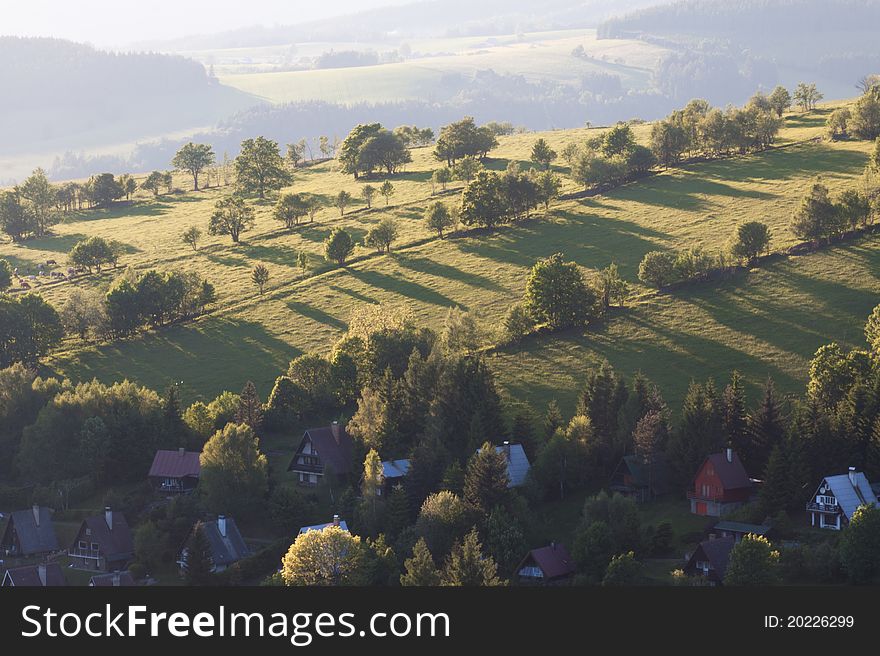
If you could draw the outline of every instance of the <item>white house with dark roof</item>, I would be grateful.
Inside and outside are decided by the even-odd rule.
[[[824,478],[810,501],[806,504],[806,510],[810,514],[812,526],[826,529],[839,530],[848,523],[859,506],[878,503],[877,497],[864,473],[856,471],[855,467],[850,467],[848,473]]]

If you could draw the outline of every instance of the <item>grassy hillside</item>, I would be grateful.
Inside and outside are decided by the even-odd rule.
[[[139,199],[134,206],[75,216],[57,227],[56,236],[19,245],[0,244],[0,255],[25,270],[46,259],[60,259],[81,236],[100,235],[128,245],[123,265],[196,270],[216,284],[220,298],[216,312],[198,321],[108,345],[84,347],[73,340],[47,362],[51,370],[78,379],[118,380],[127,377],[157,389],[183,379],[187,399],[212,397],[224,389],[238,390],[251,378],[265,398],[275,377],[292,357],[307,351],[326,351],[346,326],[353,309],[367,303],[384,302],[409,306],[421,321],[436,326],[450,305],[473,311],[488,330],[497,325],[509,305],[521,298],[529,268],[538,259],[558,250],[585,267],[597,269],[615,261],[636,292],[628,307],[614,312],[607,323],[585,334],[537,337],[516,348],[503,349],[490,355],[504,389],[539,406],[556,396],[568,411],[585,374],[598,358],[606,358],[623,373],[640,369],[661,385],[671,405],[677,407],[689,378],[725,378],[732,367],[740,369],[753,389],[771,374],[787,393],[802,387],[808,359],[819,345],[834,339],[858,345],[863,320],[880,296],[880,239],[868,239],[818,254],[792,258],[717,285],[698,286],[672,294],[657,294],[637,284],[638,261],[650,250],[700,245],[718,248],[744,220],[760,219],[772,226],[774,249],[795,243],[787,224],[803,193],[819,173],[834,193],[855,185],[867,160],[868,143],[800,142],[820,134],[828,107],[807,116],[789,115],[780,148],[763,154],[693,165],[634,183],[601,197],[557,203],[548,214],[491,234],[474,234],[438,241],[423,228],[421,216],[430,196],[429,171],[436,166],[428,149],[417,150],[407,172],[393,179],[397,192],[388,209],[380,197],[369,212],[360,205],[339,218],[337,209],[324,209],[316,222],[287,233],[270,216],[271,204],[259,206],[257,227],[236,247],[226,238],[207,237],[196,255],[178,237],[189,224],[205,228],[214,202],[224,190],[180,194],[157,201]],[[388,213],[398,218],[401,235],[395,252],[384,257],[358,246],[355,262],[343,269],[328,269],[321,255],[323,238],[337,225],[345,225],[358,238]],[[357,196],[362,184],[338,173],[330,161],[299,172],[292,188],[331,196],[343,187]],[[490,166],[502,170],[510,159],[525,161],[536,134],[503,137]],[[272,274],[267,293],[260,297],[250,279],[251,268],[262,262]],[[556,148],[587,138],[587,129],[542,134]],[[71,286],[63,284],[40,289],[54,303],[62,303]],[[294,264],[298,251],[308,252],[311,269],[305,276]],[[113,273],[83,281],[82,285],[107,285]],[[644,140],[650,126],[641,126],[636,133]],[[565,192],[577,189],[566,179]]]

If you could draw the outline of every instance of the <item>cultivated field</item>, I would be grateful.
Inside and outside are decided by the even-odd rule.
[[[539,406],[556,397],[568,412],[586,371],[601,357],[626,374],[640,369],[660,384],[672,408],[677,408],[689,379],[725,378],[733,367],[743,372],[753,391],[771,374],[784,392],[795,392],[803,385],[807,361],[819,345],[835,339],[851,345],[862,343],[861,325],[880,295],[880,239],[865,239],[818,254],[792,258],[718,284],[697,286],[671,294],[658,294],[637,284],[639,260],[650,250],[693,246],[720,247],[743,220],[764,220],[773,230],[773,249],[796,242],[787,225],[801,197],[818,174],[834,192],[857,185],[869,151],[868,143],[799,142],[820,135],[828,108],[807,116],[789,115],[780,150],[694,165],[633,183],[601,197],[556,203],[549,213],[489,234],[470,234],[440,241],[422,226],[423,208],[431,199],[430,170],[437,166],[428,149],[417,149],[407,172],[392,179],[397,191],[387,209],[379,196],[369,212],[359,199],[361,183],[337,172],[331,161],[300,170],[292,189],[331,196],[344,187],[359,200],[342,218],[335,208],[323,209],[316,222],[286,233],[271,217],[271,202],[259,206],[257,226],[237,247],[226,237],[206,237],[196,254],[178,238],[189,224],[205,229],[214,203],[227,189],[180,193],[155,200],[140,196],[132,206],[75,215],[57,227],[53,237],[19,245],[1,244],[0,255],[24,271],[47,259],[60,260],[82,236],[97,235],[118,240],[128,247],[121,264],[143,271],[147,268],[196,270],[216,284],[219,300],[215,311],[201,320],[108,345],[83,345],[71,340],[47,362],[49,370],[80,380],[95,377],[107,381],[130,378],[156,389],[183,380],[186,400],[211,398],[224,389],[238,390],[251,378],[264,398],[290,359],[304,352],[328,350],[358,306],[379,302],[408,306],[424,324],[437,326],[450,305],[473,311],[489,332],[523,292],[528,271],[537,259],[559,251],[590,270],[616,262],[635,292],[626,309],[614,310],[607,323],[586,333],[539,337],[489,354],[505,391]],[[329,268],[322,259],[322,241],[334,226],[346,226],[359,240],[374,223],[391,214],[399,220],[400,238],[393,254],[380,256],[360,245],[354,262],[343,269]],[[502,138],[489,166],[502,170],[510,159],[525,162],[536,133]],[[556,148],[587,138],[587,129],[541,134]],[[268,267],[271,277],[266,293],[260,297],[249,275],[258,262]],[[72,286],[63,283],[39,290],[54,303],[61,304]],[[117,272],[83,279],[82,285],[106,286]],[[296,253],[307,252],[311,269],[304,275],[296,266]],[[459,183],[453,184],[444,196],[454,203]],[[650,126],[640,126],[635,132],[644,140]],[[577,187],[566,179],[564,192]]]

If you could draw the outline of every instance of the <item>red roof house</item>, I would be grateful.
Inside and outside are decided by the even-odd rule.
[[[693,488],[687,494],[691,504],[691,512],[698,515],[711,516],[720,516],[735,509],[748,501],[753,493],[753,483],[748,476],[741,460],[729,447],[725,452],[709,455],[700,468],[694,480]]]
[[[542,584],[558,583],[571,577],[575,572],[575,567],[572,559],[566,548],[562,544],[552,543],[550,545],[530,551],[517,568],[516,573],[517,580],[521,583]]]
[[[192,491],[197,485],[200,473],[200,452],[190,452],[181,448],[177,450],[160,450],[156,452],[148,477],[154,487],[159,491],[166,493],[184,493]]]

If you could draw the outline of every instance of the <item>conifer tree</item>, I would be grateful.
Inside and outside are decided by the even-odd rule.
[[[763,482],[759,494],[759,500],[761,511],[766,517],[785,510],[792,505],[793,489],[793,483],[787,459],[787,454],[782,444],[777,444],[773,449],[763,473]]]
[[[760,405],[750,415],[748,419],[748,447],[739,453],[748,472],[759,472],[763,470],[775,446],[779,445],[783,440],[785,432],[785,427],[772,379],[768,378]]]
[[[708,455],[722,448],[720,413],[712,384],[701,385],[692,381],[684,401],[679,426],[669,444],[669,458],[677,479],[678,486],[683,489],[688,487],[701,464]]]
[[[262,421],[262,404],[259,399],[254,383],[248,380],[240,395],[239,402],[239,406],[235,416],[235,423],[246,425],[256,432],[261,427]]]
[[[724,435],[724,444],[731,447],[740,455],[747,451],[748,434],[747,429],[747,414],[745,394],[742,378],[739,372],[734,370],[732,374],[730,384],[725,388],[722,399],[722,427]]]
[[[203,586],[210,585],[213,579],[213,562],[209,543],[205,535],[202,523],[198,522],[194,529],[187,547],[185,577],[187,584],[193,586]]]
[[[545,415],[543,425],[545,442],[550,440],[556,432],[558,428],[562,427],[565,423],[558,405],[557,401],[554,399],[549,402]]]
[[[404,573],[400,578],[400,585],[405,586],[438,586],[440,582],[440,575],[424,538],[419,538],[414,547],[412,557],[404,561]]]
[[[448,558],[442,576],[442,585],[447,586],[475,587],[496,586],[505,584],[497,575],[497,565],[492,557],[485,557],[482,552],[482,547],[475,527],[465,537],[462,542],[456,544]]]
[[[499,453],[491,443],[485,442],[477,453],[470,458],[466,472],[464,484],[464,496],[466,501],[486,515],[507,496],[507,488],[509,481],[507,459],[503,453]]]
[[[398,484],[393,488],[388,496],[386,518],[387,532],[390,537],[395,538],[411,523],[410,509],[409,500],[403,487]]]

